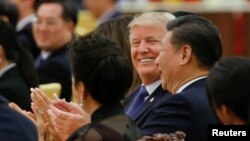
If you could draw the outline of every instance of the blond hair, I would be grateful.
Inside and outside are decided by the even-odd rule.
[[[133,27],[136,26],[142,26],[157,27],[161,27],[165,30],[166,30],[166,26],[169,21],[175,19],[175,16],[168,12],[146,12],[139,15],[135,15],[134,19],[129,23],[128,27],[131,33],[131,30],[133,30]]]

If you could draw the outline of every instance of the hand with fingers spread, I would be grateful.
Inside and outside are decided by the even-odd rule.
[[[66,140],[75,130],[84,125],[90,123],[90,115],[83,110],[78,104],[74,103],[67,103],[66,101],[62,100],[57,100],[53,101],[48,112],[55,130],[58,134],[59,135],[61,140]]]
[[[49,140],[53,135],[53,138],[56,138],[53,133],[51,133],[54,129],[53,124],[52,124],[49,116],[47,111],[49,108],[51,104],[51,100],[41,89],[37,88],[31,88],[31,93],[32,105],[31,107],[33,111],[37,121],[37,123],[39,126],[39,128],[42,128],[44,132],[43,133],[44,139],[47,140]]]
[[[33,104],[34,109],[32,109],[35,114],[36,112],[36,115],[41,117],[44,122],[44,123],[48,123],[51,127],[53,127],[52,125],[48,114],[47,111],[48,110],[51,103],[51,101],[47,95],[42,90],[38,88],[33,88],[29,89],[31,90],[31,97]]]

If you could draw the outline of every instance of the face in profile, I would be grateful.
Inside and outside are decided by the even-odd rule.
[[[156,63],[159,67],[161,74],[162,86],[164,90],[172,91],[171,90],[170,88],[172,88],[174,83],[173,84],[173,80],[176,80],[178,77],[178,65],[181,59],[181,55],[183,55],[177,51],[171,41],[172,32],[170,31],[168,31],[163,39],[161,48],[160,53],[157,59],[156,58]]]
[[[38,47],[44,50],[52,50],[61,46],[62,43],[65,43],[65,38],[71,32],[70,30],[69,23],[64,21],[62,17],[62,7],[60,4],[52,3],[46,3],[41,5],[38,9],[37,14],[37,20],[34,24],[34,37]]]
[[[131,30],[130,35],[131,55],[133,64],[138,73],[145,84],[154,82],[160,78],[160,73],[158,67],[155,63],[155,59],[158,57],[161,45],[162,38],[164,37],[166,30],[160,27],[156,27],[140,26],[135,25]]]

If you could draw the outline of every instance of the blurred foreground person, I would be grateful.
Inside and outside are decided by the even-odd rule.
[[[210,102],[211,106],[216,110],[217,115],[223,124],[228,125],[241,125],[250,123],[249,110],[250,112],[250,89],[249,85],[250,81],[250,59],[243,57],[230,57],[222,60],[216,63],[216,64],[211,71],[208,77],[207,84],[207,92]]]
[[[14,29],[7,23],[5,22],[0,19],[0,95],[1,95],[8,99],[9,101],[14,102],[18,105],[23,109],[30,111],[31,109],[31,105],[30,90],[29,92],[30,87],[37,87],[38,84],[36,72],[33,59],[30,53],[25,49],[20,46],[19,45],[16,38]]]
[[[5,98],[0,95],[0,112],[1,110],[0,119],[0,136],[1,140],[8,141],[38,141],[38,137],[37,130],[35,126],[28,118],[13,110],[8,107],[8,102]]]
[[[133,141],[139,138],[141,135],[137,127],[133,123],[133,121],[124,114],[120,101],[124,98],[126,91],[131,87],[133,75],[131,66],[126,58],[123,56],[121,51],[114,42],[101,36],[90,34],[75,40],[69,50],[69,57],[72,68],[73,76],[73,83],[72,87],[74,92],[78,96],[80,104],[72,103],[68,103],[63,100],[57,99],[50,101],[42,91],[38,89],[31,89],[32,93],[32,99],[37,108],[36,111],[46,117],[45,122],[50,123],[52,136],[58,140],[88,140],[92,139],[97,141],[102,139],[107,141],[116,140],[124,140]]]
[[[82,105],[84,110],[91,115],[91,123],[84,126],[74,132],[68,140],[101,140],[105,140],[109,141],[114,140],[122,140],[133,141],[140,137],[139,131],[130,119],[124,113],[120,102],[124,97],[126,91],[131,87],[133,76],[132,69],[127,59],[123,56],[121,51],[113,41],[97,36],[90,35],[79,39],[79,40],[74,43],[69,52],[73,74],[73,85],[77,93],[82,94]],[[57,110],[51,109],[50,115],[56,125],[55,128],[60,122],[56,119],[62,117],[58,116]]]

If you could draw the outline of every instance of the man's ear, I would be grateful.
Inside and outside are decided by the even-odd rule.
[[[190,46],[186,44],[187,45],[185,45],[180,49],[182,57],[180,64],[181,62],[181,65],[183,65],[190,61],[192,53],[192,49],[191,46]]]
[[[221,106],[217,108],[217,113],[222,122],[226,125],[228,124],[232,124],[233,122],[233,117],[234,115],[232,111],[225,105],[221,105]]]

